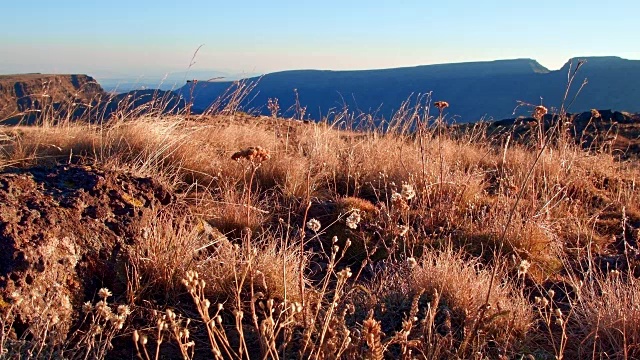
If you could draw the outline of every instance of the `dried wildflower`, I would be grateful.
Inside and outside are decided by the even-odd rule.
[[[361,220],[360,210],[356,209],[352,209],[350,214],[345,221],[348,228],[352,229],[356,229]]]
[[[409,229],[409,227],[405,225],[397,225],[396,229],[397,231],[397,235],[401,237],[403,237],[408,233]]]
[[[558,318],[562,318],[563,316],[562,312],[560,308],[556,308],[554,311],[554,313]]]
[[[594,118],[600,118],[601,116],[601,115],[597,109],[591,109],[591,117]]]
[[[111,309],[104,300],[103,300],[96,302],[95,309],[96,313],[100,316],[107,319],[111,317],[112,313]]]
[[[518,277],[522,276],[524,277],[528,271],[531,265],[531,263],[530,262],[526,260],[522,260],[519,265],[518,270]]]
[[[533,112],[532,117],[538,120],[540,120],[543,116],[547,114],[548,112],[547,108],[541,105],[537,106],[536,106]]]
[[[403,184],[402,187],[401,194],[404,199],[408,201],[415,197],[416,193],[412,185],[408,184]]]
[[[391,201],[393,208],[400,211],[407,210],[409,207],[405,199],[401,194],[394,192],[391,197]]]
[[[351,242],[352,243],[350,239],[347,239],[345,243],[344,249],[345,247],[345,249],[351,246]]]
[[[112,326],[117,329],[119,330],[122,329],[125,321],[125,317],[123,316],[112,316],[109,320]]]
[[[541,307],[546,307],[549,303],[549,302],[546,298],[542,297],[535,297],[534,299],[536,304],[540,306]]]
[[[448,107],[449,107],[449,103],[445,101],[435,101],[433,105],[441,111]]]
[[[15,305],[15,306],[19,306],[24,300],[24,299],[19,292],[15,291],[9,295],[9,300],[10,298]]]
[[[272,115],[272,117],[276,118],[278,114],[280,108],[278,103],[278,99],[277,98],[275,99],[269,98],[267,104],[267,106]]]
[[[271,158],[269,151],[265,149],[260,146],[253,146],[246,149],[241,150],[233,154],[231,158],[233,160],[238,161],[243,159],[251,162],[260,163],[267,160]]]
[[[98,293],[99,297],[106,300],[108,297],[112,296],[112,293],[106,288],[101,288]]]
[[[409,257],[408,259],[407,257],[407,262],[410,269],[412,269],[416,267],[417,266],[417,262],[414,257]]]
[[[92,311],[93,307],[93,305],[89,302],[88,301],[84,303],[82,307],[82,310],[84,313],[88,313]]]
[[[384,348],[381,342],[381,327],[380,322],[376,321],[371,317],[363,322],[362,342],[367,344],[368,349],[367,352],[367,358],[376,359],[384,359]]]
[[[321,225],[320,221],[314,218],[315,219],[310,219],[306,224],[307,228],[315,232],[317,232],[320,230],[321,226]]]
[[[350,269],[348,268],[346,268],[337,273],[338,279],[345,279],[349,278],[353,275]]]
[[[124,316],[128,316],[131,312],[130,308],[126,305],[119,305],[117,309],[118,316],[119,315]]]
[[[615,269],[614,269],[609,272],[609,275],[614,276],[619,276],[621,274],[619,270]]]

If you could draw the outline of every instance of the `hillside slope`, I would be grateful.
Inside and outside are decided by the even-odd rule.
[[[246,109],[257,109],[264,114],[269,113],[265,105],[269,98],[277,98],[283,112],[295,105],[294,89],[298,91],[300,104],[307,107],[307,115],[318,120],[332,111],[341,111],[345,105],[352,111],[377,114],[388,118],[412,94],[432,92],[436,100],[448,100],[452,105],[448,112],[459,122],[473,122],[485,117],[500,119],[513,116],[519,100],[538,105],[541,101],[548,107],[560,107],[566,87],[569,64],[577,65],[577,59],[569,60],[564,67],[556,71],[550,71],[532,59],[518,59],[486,62],[432,65],[391,69],[355,71],[334,71],[302,70],[278,72],[247,80],[258,83],[252,94],[246,98],[252,100],[244,105]],[[585,111],[594,108],[612,108],[633,112],[640,111],[640,62],[614,57],[588,58],[578,73],[570,100],[586,77],[589,83],[583,89],[570,110],[575,111]],[[196,84],[188,84],[177,91],[189,100],[193,93],[194,109],[203,111],[228,88],[234,86],[232,82],[203,82]]]
[[[31,124],[41,121],[74,119],[80,119],[91,122],[98,122],[115,117],[132,116],[139,116],[146,114],[176,113],[184,110],[187,105],[175,92],[154,89],[146,90],[135,90],[120,94],[107,94],[95,79],[88,75],[78,74],[61,75],[57,74],[16,74],[16,75],[0,75],[0,120],[4,125]]]
[[[84,111],[87,105],[91,105],[105,94],[101,86],[91,76],[78,74],[36,74],[0,75],[0,120],[11,119],[19,119],[31,112],[36,113],[48,107],[57,111],[63,108],[73,109],[72,111]]]

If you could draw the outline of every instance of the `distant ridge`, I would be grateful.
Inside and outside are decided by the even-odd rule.
[[[586,60],[577,75],[569,100],[573,100],[575,93],[586,77],[589,81],[572,104],[571,111],[584,111],[594,108],[612,108],[633,112],[640,112],[640,61],[611,56],[607,57],[587,57],[570,59],[560,70],[551,71],[533,59],[520,59],[429,65],[388,69],[338,71],[322,70],[297,70],[277,72],[247,79],[258,84],[248,98],[252,102],[244,104],[246,109],[255,109],[264,114],[269,114],[265,105],[269,98],[278,98],[282,110],[290,109],[295,103],[294,89],[298,91],[300,104],[307,107],[307,115],[313,119],[319,119],[332,111],[341,111],[345,105],[352,111],[377,114],[388,119],[399,106],[412,94],[432,92],[434,100],[447,100],[451,105],[447,113],[458,122],[473,122],[484,118],[501,119],[523,114],[527,109],[521,108],[514,112],[520,100],[535,105],[542,103],[548,107],[559,107],[564,97],[570,63],[575,69],[578,59]],[[233,86],[233,82],[203,82],[195,85],[189,84],[177,90],[186,100],[193,94],[194,110],[203,111],[226,90]]]

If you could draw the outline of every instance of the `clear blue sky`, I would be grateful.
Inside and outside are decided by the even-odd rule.
[[[416,1],[348,0],[196,1],[85,0],[79,1],[59,0],[55,1],[1,0],[0,5],[0,73],[29,72],[65,72],[143,76],[156,72],[186,70],[193,54],[200,44],[204,44],[196,58],[195,70],[215,69],[233,73],[261,73],[290,69],[360,69],[408,66],[424,64],[515,58],[533,58],[551,69],[558,69],[569,57],[591,55],[615,55],[632,59],[640,59],[638,16],[640,12],[640,1],[634,0],[475,1],[467,0]]]

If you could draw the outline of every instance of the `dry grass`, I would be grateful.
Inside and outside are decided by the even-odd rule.
[[[336,358],[457,358],[588,357],[633,358],[638,356],[638,289],[631,250],[635,251],[640,223],[640,193],[635,187],[640,171],[636,163],[619,161],[610,154],[587,152],[564,140],[541,148],[545,141],[511,142],[484,136],[481,132],[463,135],[429,128],[417,135],[408,132],[335,130],[330,124],[311,124],[230,113],[222,115],[125,118],[101,125],[73,123],[57,126],[1,128],[1,162],[3,169],[37,163],[82,162],[152,176],[171,186],[178,195],[179,211],[160,213],[136,244],[136,252],[127,265],[133,274],[127,294],[117,294],[131,305],[137,320],[126,323],[127,338],[137,328],[136,346],[143,359],[169,350],[157,340],[171,341],[181,349],[173,355],[185,358],[212,355],[216,358]],[[0,345],[4,352],[17,341],[35,341],[50,354],[83,350],[65,343],[74,338],[47,340],[36,337],[10,340],[12,299],[0,299],[3,330]],[[533,300],[548,291],[550,283],[565,281],[578,284],[573,294],[557,294],[548,309]],[[613,276],[595,266],[598,257],[614,257],[624,263]],[[233,159],[233,154],[251,147],[263,149],[270,157]],[[561,308],[568,318],[557,326],[554,311]],[[312,218],[322,223],[317,232],[305,227]],[[31,334],[43,334],[36,323]]]

